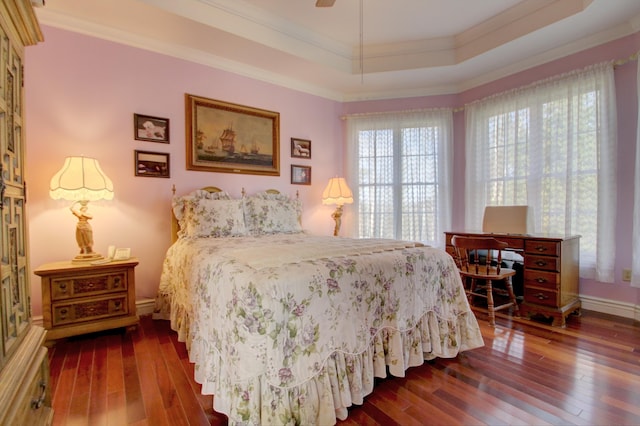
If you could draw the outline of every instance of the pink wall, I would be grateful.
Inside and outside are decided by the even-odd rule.
[[[543,65],[455,95],[347,103],[343,104],[165,56],[44,26],[45,43],[27,49],[26,84],[27,156],[31,261],[34,268],[45,262],[69,259],[77,252],[74,236],[75,218],[68,212],[68,203],[48,198],[48,181],[68,155],[95,156],[114,183],[116,194],[114,202],[92,203],[93,225],[97,250],[104,253],[109,244],[130,248],[140,261],[136,276],[138,298],[153,298],[156,292],[163,256],[170,243],[169,232],[171,186],[175,183],[179,195],[206,184],[220,186],[238,197],[243,186],[251,192],[274,187],[293,195],[297,189],[305,206],[304,226],[312,232],[325,235],[332,232],[331,208],[319,203],[326,180],[342,171],[344,125],[339,116],[350,113],[392,111],[430,107],[462,107],[466,102],[603,60],[626,58],[637,51],[640,39],[638,34]],[[185,166],[184,93],[207,97],[280,112],[281,177],[269,177],[186,171]],[[616,277],[631,264],[630,241],[637,106],[634,61],[617,68],[619,128],[619,173]],[[454,113],[454,228],[462,228],[464,224],[464,110]],[[134,177],[132,152],[136,149],[171,153],[171,179]],[[132,125],[133,112],[171,119],[170,144],[134,141]],[[634,304],[640,303],[640,292],[619,281],[610,285],[582,279],[581,294]],[[312,160],[290,159],[289,137],[312,139]],[[290,163],[312,165],[312,186],[290,185]],[[41,314],[39,277],[32,278],[32,303],[34,316]]]
[[[273,187],[294,196],[297,190],[305,207],[302,225],[311,232],[330,235],[333,231],[332,208],[320,204],[321,193],[328,179],[341,172],[341,163],[336,161],[342,154],[339,103],[162,55],[66,31],[44,26],[45,42],[26,49],[26,93],[28,209],[32,269],[46,262],[72,259],[78,252],[74,236],[76,220],[69,211],[69,202],[51,200],[48,195],[49,180],[69,155],[95,156],[115,185],[114,201],[90,203],[96,250],[104,254],[109,244],[129,248],[141,262],[136,271],[137,298],[155,298],[164,254],[170,243],[170,204],[172,184],[180,195],[206,185],[216,185],[238,197],[245,186],[250,194]],[[187,171],[185,166],[185,93],[276,111],[280,113],[280,177]],[[133,113],[170,118],[170,144],[137,141],[133,139]],[[134,153],[135,149],[170,153],[171,179],[134,177]],[[309,161],[290,157],[290,137],[312,139],[312,157]],[[290,167],[292,163],[312,166],[312,186],[290,185]],[[33,315],[41,315],[40,278],[33,274],[31,278]]]

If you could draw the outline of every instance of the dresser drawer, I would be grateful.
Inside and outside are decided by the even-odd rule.
[[[128,309],[128,297],[127,293],[118,293],[120,294],[73,301],[54,303],[53,308],[52,322],[54,327],[61,325],[106,318],[119,316],[129,314]]]
[[[526,269],[536,269],[540,270],[557,272],[560,271],[560,259],[556,257],[533,255],[530,254],[525,257],[524,264]]]
[[[97,274],[81,276],[58,278],[51,279],[51,297],[53,301],[58,300],[62,300],[74,297],[81,297],[90,296],[113,292],[121,292],[127,290],[127,279],[126,270],[112,272],[108,274]]]
[[[560,274],[556,272],[538,270],[530,269],[525,269],[524,275],[525,287],[543,288],[547,289],[556,290],[559,288],[560,282]]]
[[[34,355],[32,361],[27,365],[22,365],[19,383],[6,383],[7,386],[16,386],[14,396],[9,406],[5,407],[0,415],[0,424],[5,425],[50,425],[53,420],[53,411],[51,407],[51,393],[49,383],[49,360],[46,347],[39,347]]]
[[[560,242],[556,241],[529,240],[526,240],[525,245],[525,253],[534,255],[537,254],[541,254],[549,256],[558,256],[560,253]]]
[[[524,300],[529,303],[554,307],[558,307],[558,292],[556,291],[534,288],[525,288],[524,293]]]
[[[49,424],[52,417],[48,361],[46,348],[40,348],[37,357],[38,364],[34,366],[34,370],[30,372],[26,372],[29,377],[29,382],[26,388],[26,393],[25,398],[19,401],[16,408],[15,417],[11,423],[24,425],[31,424]]]

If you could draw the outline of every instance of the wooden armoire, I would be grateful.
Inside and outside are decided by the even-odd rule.
[[[31,2],[27,0],[1,0],[0,5],[0,330],[0,425],[32,425],[51,424],[52,417],[47,350],[44,346],[45,330],[32,324],[30,301],[30,272],[26,210],[25,156],[24,87],[24,49],[43,40]]]

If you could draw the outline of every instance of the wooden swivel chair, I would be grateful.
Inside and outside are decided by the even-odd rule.
[[[470,304],[473,304],[473,297],[487,298],[487,308],[490,326],[495,327],[495,312],[513,306],[515,315],[519,317],[520,313],[510,278],[516,274],[515,270],[501,267],[502,259],[502,251],[509,245],[492,237],[473,237],[453,236],[452,243],[454,250],[454,258],[459,269],[468,299]],[[504,281],[509,302],[498,306],[494,306],[494,288],[492,284],[497,281]]]

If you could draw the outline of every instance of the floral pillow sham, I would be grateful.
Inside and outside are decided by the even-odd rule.
[[[247,231],[252,235],[257,235],[283,233],[295,233],[302,232],[301,217],[302,209],[300,200],[293,200],[286,196],[281,194],[272,194],[262,193],[255,196],[249,197],[245,199],[245,219]]]
[[[183,200],[183,214],[182,219],[179,219],[180,229],[179,236],[187,238],[210,237],[219,237],[242,236],[247,234],[244,219],[243,203],[242,200],[220,199],[204,199],[195,199]]]

